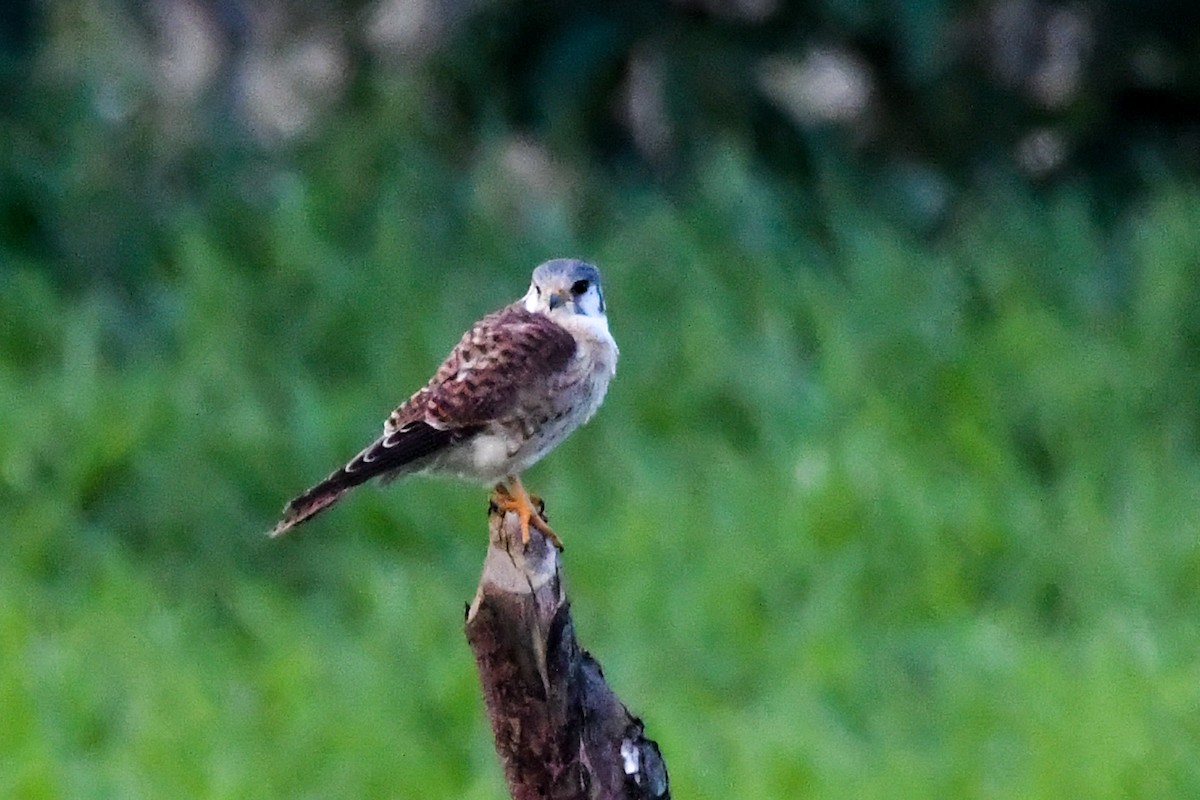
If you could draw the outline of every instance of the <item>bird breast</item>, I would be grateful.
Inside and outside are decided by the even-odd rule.
[[[618,350],[603,318],[579,318],[569,320],[563,325],[576,339],[578,349],[563,369],[548,379],[548,385],[525,387],[513,415],[497,421],[474,438],[471,449],[471,471],[475,477],[490,483],[521,473],[539,460],[596,413],[606,394],[608,385],[615,373]]]

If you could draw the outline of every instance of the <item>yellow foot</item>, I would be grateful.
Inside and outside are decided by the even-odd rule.
[[[561,552],[564,548],[560,539],[547,523],[544,514],[544,505],[540,498],[530,496],[525,490],[518,477],[510,478],[511,489],[503,484],[498,484],[491,499],[492,505],[499,511],[504,513],[512,511],[517,514],[520,527],[522,545],[528,545],[530,538],[529,530],[531,526],[539,531]]]

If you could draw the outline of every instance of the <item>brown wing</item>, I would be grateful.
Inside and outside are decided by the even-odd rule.
[[[478,321],[463,337],[427,384],[388,416],[383,434],[341,468],[286,505],[283,518],[270,533],[277,537],[329,507],[352,488],[377,476],[396,477],[440,450],[474,434],[487,423],[504,415],[514,407],[520,387],[540,381],[564,367],[575,351],[576,343],[569,333],[543,315],[531,313],[515,303]]]
[[[385,438],[401,434],[413,422],[423,422],[439,430],[451,430],[482,425],[503,416],[514,407],[520,387],[539,382],[563,368],[575,353],[576,343],[569,333],[544,315],[528,312],[518,302],[483,318],[466,333],[429,382],[406,402],[394,411],[385,424]]]

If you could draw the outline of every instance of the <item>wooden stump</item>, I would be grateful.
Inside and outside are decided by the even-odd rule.
[[[560,553],[534,530],[528,547],[522,546],[516,515],[493,513],[489,517],[490,543],[476,596],[467,611],[466,636],[476,660],[490,723],[513,800],[656,800],[670,797],[667,770],[656,743],[645,736],[641,720],[631,715],[605,682],[599,663],[577,642],[560,571]]]

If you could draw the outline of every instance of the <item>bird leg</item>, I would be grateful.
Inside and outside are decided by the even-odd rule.
[[[517,514],[521,533],[522,545],[528,545],[530,538],[529,529],[531,525],[538,530],[560,551],[564,549],[561,541],[545,520],[544,507],[539,498],[531,497],[526,491],[518,476],[509,476],[509,487],[498,483],[490,502],[501,512],[513,511]]]

